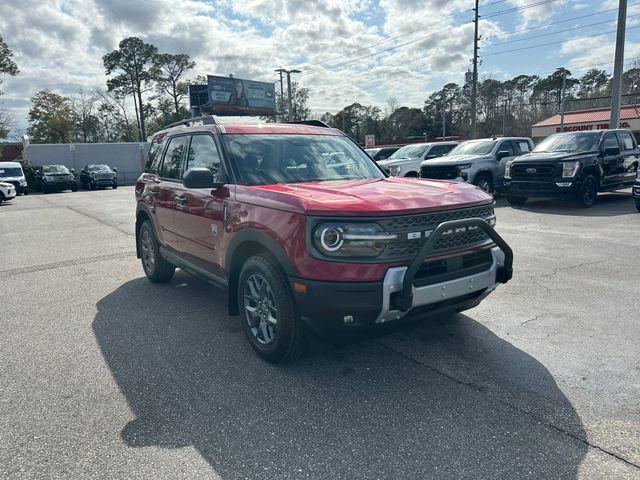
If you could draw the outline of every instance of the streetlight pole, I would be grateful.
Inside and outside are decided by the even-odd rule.
[[[275,71],[279,73],[280,91],[281,96],[280,99],[280,109],[282,110],[282,106],[284,99],[283,78],[283,69],[276,69]],[[282,111],[279,112],[276,113],[280,113],[282,120]]]
[[[472,63],[473,63],[472,91],[471,106],[471,138],[476,140],[477,134],[476,114],[477,106],[477,94],[478,68],[478,45],[479,7],[479,0],[475,0],[474,17],[474,34],[473,57]]]
[[[618,128],[620,119],[621,89],[622,91],[623,68],[626,21],[627,0],[619,0],[619,6],[617,26],[617,32],[615,53],[614,74],[612,84],[611,113],[610,117],[609,128]]]
[[[442,135],[443,141],[446,137],[446,111],[443,107],[442,114]]]
[[[562,76],[561,98],[560,111],[560,132],[564,132],[565,101],[566,81],[566,74],[567,70],[563,67],[556,69],[561,70]]]

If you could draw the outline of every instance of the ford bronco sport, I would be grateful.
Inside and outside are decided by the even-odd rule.
[[[517,158],[508,164],[505,176],[505,188],[508,201],[513,205],[523,205],[529,197],[555,197],[576,199],[582,207],[590,207],[595,203],[598,192],[612,191],[630,187],[634,183],[639,164],[640,154],[636,140],[631,131],[623,129],[586,131],[553,134],[545,139],[530,153]]]
[[[241,314],[241,325],[254,350],[267,361],[281,361],[302,353],[306,328],[325,333],[376,325],[410,315],[461,311],[475,306],[499,284],[507,282],[512,276],[512,251],[492,227],[495,221],[492,197],[469,184],[387,177],[374,161],[346,135],[315,120],[296,124],[224,125],[209,115],[170,126],[152,136],[146,167],[136,186],[137,213],[136,224],[137,253],[147,277],[154,282],[169,282],[177,267],[227,289],[229,314]]]

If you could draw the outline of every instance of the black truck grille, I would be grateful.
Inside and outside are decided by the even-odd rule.
[[[420,174],[420,178],[442,179],[446,179],[451,180],[459,177],[459,170],[457,166],[432,166],[426,165],[421,167]]]
[[[440,224],[446,221],[473,218],[479,218],[487,220],[495,215],[492,204],[484,206],[426,214],[403,216],[377,221],[387,232],[399,234],[400,238],[389,243],[381,256],[391,260],[410,259],[415,258],[426,240],[425,232],[432,231]],[[450,253],[487,244],[490,240],[484,231],[476,228],[462,232],[452,232],[443,236],[435,243],[432,256]],[[410,238],[418,233],[420,238]]]
[[[553,163],[522,163],[516,162],[511,165],[511,178],[514,180],[540,180],[553,178],[557,173],[557,165]]]

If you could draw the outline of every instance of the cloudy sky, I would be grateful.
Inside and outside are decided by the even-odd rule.
[[[194,74],[221,74],[266,81],[276,81],[275,67],[300,68],[297,80],[310,90],[310,105],[315,112],[334,111],[351,102],[384,105],[389,97],[395,97],[400,105],[421,106],[426,96],[448,82],[462,83],[473,50],[472,0],[1,0],[0,5],[0,32],[13,51],[21,72],[16,78],[4,77],[2,102],[10,109],[19,127],[24,128],[32,94],[45,87],[63,94],[105,87],[105,76],[101,58],[127,36],[138,36],[158,46],[161,51],[190,54],[198,63]],[[481,55],[480,78],[507,78],[520,74],[548,74],[564,64],[578,75],[592,66],[612,70],[614,35],[617,0],[481,0]],[[640,27],[640,5],[630,0],[625,61],[629,64],[640,59]]]

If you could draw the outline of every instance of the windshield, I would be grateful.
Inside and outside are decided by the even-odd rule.
[[[271,135],[236,134],[222,136],[230,157],[237,167],[243,182],[250,185],[353,179],[373,179],[384,178],[384,174],[378,169],[373,161],[348,138],[340,136],[300,135]]]
[[[102,164],[98,164],[100,165],[89,165],[87,168],[88,171],[111,171],[110,167],[106,165]]]
[[[50,165],[48,166],[43,166],[43,173],[69,173],[69,171],[66,166],[60,165]]]
[[[421,158],[424,153],[429,147],[429,145],[408,145],[401,148],[391,155],[388,159],[401,158]]]
[[[0,177],[19,177],[23,176],[23,173],[20,167],[0,167]]]
[[[448,156],[459,155],[465,154],[466,155],[485,155],[490,153],[496,144],[496,140],[479,140],[475,141],[469,141],[462,143],[458,145],[453,149],[449,152]]]
[[[578,133],[564,133],[554,134],[548,137],[535,147],[533,152],[578,152],[596,150],[600,136],[600,132],[582,132]]]

